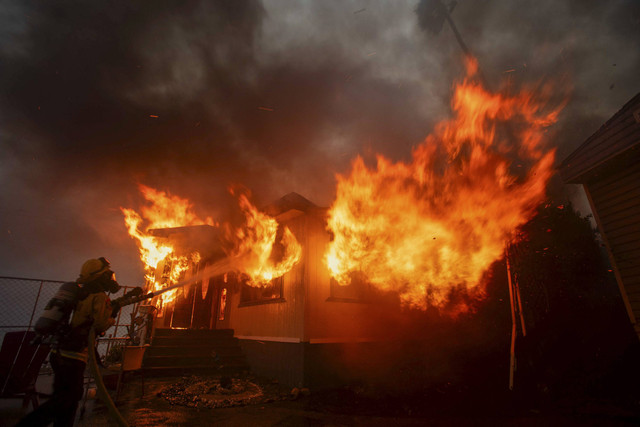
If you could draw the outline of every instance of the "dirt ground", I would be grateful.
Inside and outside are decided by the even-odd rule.
[[[117,405],[123,416],[131,426],[360,426],[410,426],[423,425],[446,426],[549,426],[598,425],[635,426],[640,425],[640,406],[633,401],[581,400],[571,399],[548,404],[543,408],[530,402],[522,402],[507,393],[493,396],[475,396],[455,390],[438,390],[410,396],[385,396],[364,386],[321,391],[287,390],[276,384],[250,377],[244,379],[258,386],[262,392],[261,396],[248,399],[226,399],[216,407],[192,393],[181,394],[180,390],[193,391],[194,379],[182,378],[154,378],[145,380],[143,397],[141,378],[132,378],[125,384]],[[116,425],[103,403],[95,398],[80,403],[77,426],[112,426]],[[0,410],[2,426],[12,426],[20,418],[19,401],[12,407],[3,406]]]

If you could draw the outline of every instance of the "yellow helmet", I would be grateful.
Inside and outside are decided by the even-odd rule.
[[[77,280],[78,283],[85,284],[90,282],[96,279],[100,276],[107,271],[110,271],[110,263],[103,257],[96,259],[90,259],[85,262],[82,266],[80,274]]]

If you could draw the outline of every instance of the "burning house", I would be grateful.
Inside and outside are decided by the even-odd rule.
[[[219,241],[218,229],[209,225],[195,225],[191,226],[157,229],[152,230],[151,234],[160,242],[167,242],[177,253],[185,254],[185,258],[181,260],[170,257],[163,259],[156,270],[153,282],[160,283],[169,283],[172,279],[171,275],[177,271],[180,276],[193,275],[197,273],[201,264],[213,259],[218,259],[224,256],[224,252],[210,243]],[[206,329],[211,328],[211,313],[213,301],[213,292],[209,292],[209,283],[202,284],[200,280],[196,285],[186,288],[178,288],[169,295],[165,295],[154,301],[158,310],[156,323],[158,327],[167,328],[177,328]]]
[[[412,149],[410,160],[395,162],[379,154],[373,166],[360,156],[353,160],[351,172],[337,177],[336,198],[329,209],[320,208],[294,192],[258,211],[244,194],[235,194],[245,220],[239,228],[196,217],[187,200],[142,186],[140,190],[153,206],[142,209],[142,216],[130,209],[122,209],[129,232],[138,242],[149,290],[160,293],[152,303],[157,307],[156,328],[177,330],[232,330],[254,371],[292,385],[318,385],[356,377],[368,369],[361,356],[382,351],[368,344],[396,339],[407,310],[426,311],[430,306],[454,315],[467,312],[485,297],[486,275],[492,263],[502,258],[518,227],[528,221],[545,197],[547,183],[552,174],[556,151],[547,145],[547,128],[555,122],[563,104],[547,106],[554,92],[550,84],[544,87],[539,98],[526,89],[514,95],[487,92],[477,75],[477,62],[467,57],[467,76],[456,87],[451,104],[453,116],[436,125],[434,131]]]
[[[248,275],[225,270],[234,263],[223,250],[219,230],[207,225],[156,229],[152,232],[158,241],[169,243],[176,248],[176,253],[188,257],[197,252],[200,256],[186,263],[179,274],[183,281],[196,276],[197,282],[172,291],[173,295],[165,295],[153,302],[159,307],[155,322],[155,329],[232,330],[240,345],[251,369],[258,374],[278,379],[281,383],[293,386],[328,384],[332,381],[344,381],[347,370],[339,356],[347,349],[389,339],[395,325],[389,321],[393,316],[383,311],[389,308],[389,304],[376,303],[371,287],[356,275],[347,286],[341,286],[333,279],[322,258],[332,237],[327,230],[327,209],[319,207],[296,193],[290,193],[262,210],[276,220],[281,230],[290,229],[302,249],[300,260],[289,271],[258,286],[252,286]],[[158,264],[153,282],[162,283],[171,280],[172,262],[170,257]],[[285,249],[276,245],[272,257],[282,257]]]

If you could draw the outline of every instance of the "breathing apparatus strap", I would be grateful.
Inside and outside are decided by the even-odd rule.
[[[89,360],[89,366],[95,379],[98,395],[103,401],[107,407],[114,421],[121,427],[128,427],[128,423],[123,417],[115,405],[105,386],[97,364],[96,353],[93,349],[95,349],[95,329],[92,327],[89,332],[89,350],[88,354]]]

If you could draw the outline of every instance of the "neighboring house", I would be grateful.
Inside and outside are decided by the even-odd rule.
[[[156,322],[156,327],[166,328],[211,329],[232,329],[239,340],[252,371],[259,375],[274,378],[290,386],[317,386],[337,384],[354,379],[363,367],[356,356],[371,351],[370,343],[388,341],[398,327],[399,300],[378,295],[355,275],[350,286],[340,286],[332,279],[323,260],[325,248],[331,237],[326,228],[327,209],[318,207],[297,193],[290,193],[262,210],[275,218],[281,226],[289,227],[303,248],[302,258],[292,270],[263,288],[249,287],[237,273],[220,274],[204,280],[179,292],[174,305],[167,305]],[[186,273],[187,277],[224,257],[214,227],[196,226],[157,230],[153,234],[179,243],[188,250],[193,248],[202,252],[202,260]],[[161,275],[163,269],[160,265],[156,274]]]
[[[561,163],[560,173],[565,183],[582,184],[589,200],[596,221],[609,254],[610,259],[629,317],[640,337],[640,256],[640,92],[626,104],[595,133]]]

